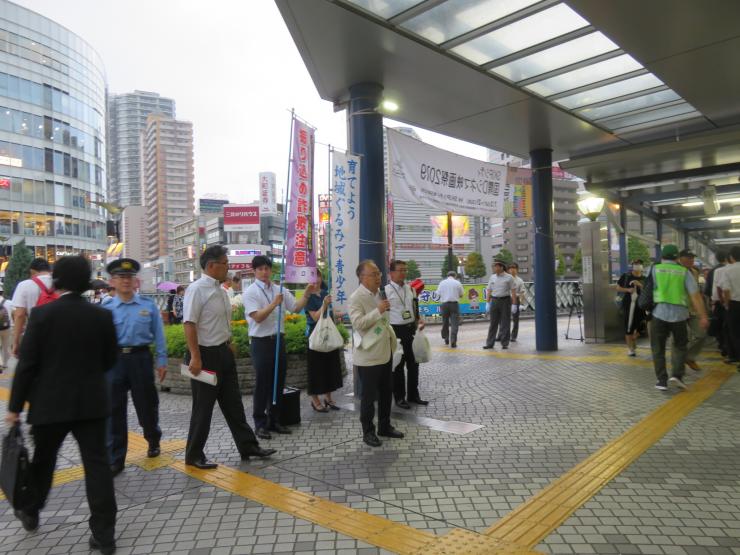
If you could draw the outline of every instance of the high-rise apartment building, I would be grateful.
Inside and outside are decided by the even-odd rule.
[[[98,261],[106,248],[106,213],[98,203],[105,201],[105,72],[102,60],[95,50],[81,38],[48,18],[5,0],[0,0],[0,234],[3,251],[23,240],[36,257],[45,258],[52,262],[61,256],[80,253]]]
[[[173,253],[174,243],[174,227],[176,221],[194,214],[193,123],[178,120],[160,115],[149,115],[141,142],[141,169],[142,199],[147,211],[147,258],[152,259]]]
[[[141,91],[110,95],[108,99],[107,131],[108,135],[108,199],[112,204],[122,207],[142,205],[141,164],[141,151],[140,142],[142,133],[145,129],[148,115],[159,114],[171,118],[175,118],[175,101],[169,98],[161,97],[158,93]]]
[[[119,230],[121,239],[124,243],[123,250],[123,256],[141,261],[148,259],[147,250],[147,237],[146,208],[142,206],[128,206],[122,211]]]

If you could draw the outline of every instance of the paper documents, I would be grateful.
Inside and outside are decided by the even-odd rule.
[[[202,369],[200,373],[196,376],[192,374],[189,370],[189,366],[185,364],[181,364],[181,375],[196,380],[206,383],[213,386],[217,386],[217,376],[215,372],[210,370]]]

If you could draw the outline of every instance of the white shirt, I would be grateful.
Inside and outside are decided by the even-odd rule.
[[[463,296],[464,292],[463,286],[458,280],[451,276],[440,282],[440,283],[437,289],[441,303],[448,302],[459,302],[459,299]]]
[[[200,278],[186,288],[183,303],[183,322],[191,322],[196,324],[199,346],[216,346],[228,341],[231,336],[230,324],[231,320],[231,305],[227,293],[217,280],[203,273]]]
[[[10,324],[10,328],[7,329],[12,329],[13,325],[13,319],[12,315],[13,311],[13,305],[10,299],[5,299],[1,293],[0,295],[0,304],[2,304],[2,308],[6,310],[9,318]],[[1,303],[5,300],[4,304]]]
[[[275,308],[268,317],[261,322],[256,322],[250,315],[255,312],[263,309],[273,302],[275,296],[280,293],[280,286],[272,283],[267,285],[260,281],[254,281],[244,292],[242,296],[246,317],[248,324],[250,337],[268,337],[277,333],[278,313],[279,307]],[[286,309],[292,312],[295,308],[296,301],[294,296],[287,288],[283,287],[283,318],[286,314]],[[284,324],[281,328],[281,333],[284,333]]]
[[[413,301],[415,294],[408,284],[399,285],[391,281],[385,288],[386,296],[390,303],[389,318],[390,325],[401,325],[415,322]],[[407,318],[403,318],[403,313],[407,311],[409,315]]]
[[[730,295],[730,300],[740,302],[740,262],[736,262],[732,264],[724,267],[725,270],[722,275],[722,287],[723,291],[729,291]]]
[[[24,308],[29,312],[36,305],[41,293],[41,288],[31,279],[20,282],[17,286],[13,296],[12,303],[15,308]],[[49,273],[36,275],[48,289],[52,289],[52,277]]]
[[[513,289],[517,295],[517,299],[520,303],[525,292],[524,280],[517,276],[512,276],[514,281]]]
[[[515,284],[513,276],[504,271],[500,275],[492,274],[489,280],[487,288],[491,296],[495,298],[511,296],[511,292],[515,289]]]
[[[230,299],[234,297],[235,296],[235,292],[233,288],[232,287],[228,287],[228,288],[222,286],[227,293]]]
[[[726,264],[715,269],[713,279],[713,288],[711,298],[712,302],[722,302],[719,292],[722,288],[723,284],[723,275],[726,270],[730,265]]]

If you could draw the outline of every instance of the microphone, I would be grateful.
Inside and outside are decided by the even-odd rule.
[[[387,296],[385,290],[385,288],[381,286],[381,287],[379,290],[379,295],[380,299],[384,301],[387,300]]]

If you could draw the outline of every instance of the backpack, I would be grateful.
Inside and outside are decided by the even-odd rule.
[[[42,306],[58,299],[59,295],[53,288],[49,290],[39,278],[35,276],[31,278],[41,290],[40,294],[35,306]]]
[[[7,299],[3,299],[0,303],[0,331],[6,330],[10,328],[10,317],[8,309],[4,306]]]
[[[638,306],[645,311],[650,313],[654,310],[655,306],[654,298],[655,284],[654,270],[655,266],[652,266],[638,298]]]

